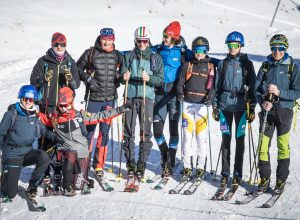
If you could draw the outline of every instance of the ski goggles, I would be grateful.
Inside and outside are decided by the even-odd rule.
[[[193,48],[193,52],[196,54],[206,54],[207,52],[207,47],[205,46],[197,46],[199,47],[195,47]]]
[[[58,47],[58,46],[62,47],[66,47],[66,44],[64,43],[55,43],[54,45],[53,43],[54,47]]]
[[[105,28],[100,30],[100,35],[105,36],[114,36],[115,34],[113,29],[109,28]]]
[[[34,102],[34,98],[30,98],[24,97],[21,99],[25,102]]]
[[[240,48],[240,44],[238,43],[228,43],[227,45],[229,49],[236,49]]]
[[[64,108],[67,109],[71,109],[71,105],[69,104],[59,104],[58,107],[62,109]]]
[[[138,44],[142,44],[140,43],[146,44],[150,41],[147,39],[137,39],[136,42]]]
[[[279,46],[280,47],[273,46],[270,48],[272,52],[278,52],[276,51],[282,52],[286,50],[285,47]]]

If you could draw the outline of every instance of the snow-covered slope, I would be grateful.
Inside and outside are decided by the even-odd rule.
[[[116,48],[122,50],[127,50],[133,48],[133,35],[135,28],[141,25],[147,25],[152,32],[151,42],[155,44],[161,41],[162,31],[167,24],[174,20],[180,21],[182,28],[182,34],[189,46],[195,37],[201,35],[209,39],[211,47],[211,55],[222,58],[226,52],[225,38],[228,33],[235,30],[242,32],[246,39],[246,45],[243,51],[249,54],[257,71],[261,63],[270,52],[268,44],[270,36],[266,37],[267,31],[277,4],[275,0],[248,1],[234,0],[225,0],[221,1],[213,0],[159,0],[147,1],[129,0],[125,1],[119,0],[114,1],[110,0],[101,1],[93,0],[86,1],[72,0],[58,1],[60,0],[45,1],[1,0],[0,5],[0,117],[2,117],[8,105],[16,101],[17,92],[21,85],[28,84],[31,71],[38,58],[44,54],[49,47],[52,34],[57,31],[64,33],[68,41],[67,49],[72,55],[77,60],[84,50],[93,44],[102,27],[113,27],[116,33]],[[59,197],[40,198],[47,206],[47,213],[30,213],[24,200],[19,195],[15,198],[13,203],[2,205],[5,211],[0,213],[1,219],[160,219],[274,219],[299,219],[300,189],[300,167],[299,163],[300,145],[299,137],[300,131],[300,121],[298,116],[298,128],[292,135],[290,144],[291,150],[291,161],[290,174],[286,191],[273,209],[262,209],[256,208],[267,199],[269,195],[264,195],[255,202],[244,206],[237,206],[232,203],[236,199],[242,199],[246,189],[240,188],[231,202],[214,202],[209,200],[216,189],[217,182],[212,182],[209,175],[194,196],[177,195],[169,195],[167,190],[176,185],[176,180],[172,180],[163,191],[152,191],[153,184],[142,184],[140,191],[136,194],[123,193],[124,181],[120,183],[111,182],[116,191],[109,193],[102,192],[99,186],[95,184],[96,188],[92,190],[92,194],[87,196],[79,195],[73,198]],[[283,33],[287,35],[290,44],[289,52],[300,65],[300,12],[297,8],[300,4],[300,0],[283,0],[270,33]],[[221,139],[218,124],[212,121],[211,130],[212,137],[213,164],[215,168]],[[160,153],[155,143],[147,165],[146,176],[153,176],[159,163]],[[273,174],[272,175],[272,186],[274,186],[277,153],[276,140],[273,140],[271,152]],[[117,124],[115,119],[114,126],[114,165],[117,170],[118,153],[117,144]],[[249,177],[249,155],[247,146],[245,151],[244,180],[247,181]],[[23,171],[21,180],[19,184],[26,187],[31,169],[27,168]],[[81,102],[84,94],[83,84],[78,91],[76,105],[78,109],[82,108]],[[258,138],[258,120],[253,123],[254,135]],[[111,167],[111,153],[108,154],[107,168]],[[114,179],[113,175],[107,174],[108,178]],[[124,92],[122,86],[118,93]],[[232,153],[235,148],[232,142]],[[180,160],[180,149],[177,156]],[[123,173],[125,165],[123,158]]]

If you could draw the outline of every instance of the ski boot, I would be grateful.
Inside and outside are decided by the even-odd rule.
[[[71,197],[76,195],[76,193],[73,186],[71,184],[67,185],[66,187],[64,187],[63,191],[63,195],[66,196]]]
[[[135,165],[130,164],[128,165],[127,166],[127,174],[129,178],[131,178],[135,176]]]
[[[195,174],[196,179],[203,179],[205,174],[205,170],[199,168],[197,169],[196,170],[196,176]]]
[[[261,178],[261,180],[258,186],[257,192],[260,193],[264,193],[268,191],[270,183],[270,179],[269,179],[265,177]]]
[[[224,192],[227,187],[228,181],[228,177],[224,175],[223,175],[220,180],[220,188],[224,189]]]
[[[37,193],[37,187],[36,187],[29,185],[26,191],[26,193],[29,199],[33,201],[35,201],[35,200]]]
[[[185,181],[189,181],[190,178],[192,174],[192,169],[190,168],[184,168],[183,171],[182,177],[181,181],[184,182]]]
[[[88,184],[88,188],[91,188],[89,189],[94,188],[94,180],[92,179],[87,178]]]
[[[53,191],[54,191],[52,186],[51,185],[51,181],[50,176],[45,176],[43,182],[43,188],[44,186],[43,191],[43,196],[48,196],[53,195]]]
[[[12,202],[12,199],[11,199],[6,195],[5,194],[2,190],[1,188],[0,193],[0,199],[1,203],[8,203]]]
[[[144,175],[144,165],[142,164],[138,164],[137,167],[135,174],[136,177],[139,182],[145,182]]]
[[[241,184],[242,183],[242,179],[238,176],[234,176],[231,183],[232,186],[237,186]]]
[[[62,183],[61,185],[62,175],[60,174],[54,174],[53,177],[53,195],[61,195],[62,193],[62,185],[61,187]]]
[[[101,168],[96,168],[95,171],[95,175],[96,173],[97,178],[102,179],[104,175],[104,170]]]
[[[277,182],[276,183],[274,191],[276,194],[281,194],[284,190],[284,189],[286,182],[283,181],[279,179],[275,181]]]
[[[81,191],[81,194],[84,195],[90,194],[91,192],[90,188],[88,187],[88,183],[84,183]]]

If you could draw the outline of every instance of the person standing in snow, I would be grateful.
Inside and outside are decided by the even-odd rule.
[[[120,52],[114,48],[115,34],[113,28],[104,28],[100,30],[100,34],[97,38],[93,47],[86,50],[81,56],[77,62],[77,66],[81,69],[80,76],[81,80],[86,83],[85,101],[88,103],[86,108],[88,112],[95,113],[107,109],[113,108],[115,104],[115,100],[118,98],[117,89],[119,86],[119,72],[118,74],[119,67],[122,62],[123,58]],[[97,176],[101,178],[104,174],[103,168],[105,164],[108,148],[110,121],[108,121],[99,124],[99,132],[94,156],[93,163],[93,167]],[[94,133],[97,125],[87,125],[89,147],[90,151],[90,157],[94,144]]]
[[[201,36],[199,36],[192,41],[192,50],[194,54],[194,57],[191,61],[184,63],[178,80],[177,87],[178,99],[183,102],[182,122],[183,132],[183,139],[182,154],[184,170],[183,171],[183,179],[187,180],[191,177],[192,171],[192,164],[194,164],[191,158],[196,162],[196,178],[203,178],[205,173],[207,152],[206,133],[208,115],[206,107],[211,105],[211,100],[213,93],[213,86],[215,71],[215,67],[207,53],[209,50],[209,43],[207,39]],[[196,139],[197,145],[192,144],[193,135]],[[193,157],[194,148],[197,148],[197,155]]]
[[[255,95],[255,83],[256,77],[253,64],[248,58],[247,54],[242,53],[241,49],[245,44],[243,35],[239,32],[234,31],[227,35],[225,42],[228,47],[228,53],[225,59],[219,62],[215,79],[215,96],[213,104],[213,111],[212,115],[215,120],[220,122],[220,127],[222,134],[222,141],[221,145],[222,155],[221,188],[225,190],[227,186],[230,173],[230,156],[231,154],[230,145],[233,128],[232,127],[233,118],[235,121],[235,134],[236,144],[235,159],[232,184],[240,184],[242,180],[243,168],[243,162],[245,143],[245,138],[246,122],[251,123],[255,118],[255,108],[256,104]],[[249,113],[246,112],[246,102],[250,103]],[[247,96],[249,100],[245,100]]]
[[[271,38],[270,43],[271,54],[267,57],[267,61],[263,63],[258,73],[256,83],[256,92],[257,100],[261,107],[262,111],[260,114],[260,129],[262,129],[263,122],[263,118],[267,117],[266,123],[266,128],[261,141],[260,148],[258,153],[259,157],[259,161],[258,165],[261,181],[258,187],[258,191],[262,192],[266,192],[270,184],[271,170],[269,149],[271,144],[271,140],[276,127],[277,133],[278,163],[276,173],[276,178],[275,193],[282,193],[289,174],[290,154],[289,140],[290,138],[290,132],[293,116],[293,108],[297,99],[300,98],[300,76],[299,67],[294,63],[294,59],[286,52],[289,46],[288,40],[284,34],[276,34]]]
[[[121,83],[128,85],[128,90],[124,92],[128,94],[126,102],[128,103],[132,103],[133,109],[125,113],[124,132],[124,141],[123,146],[125,157],[127,161],[127,167],[128,175],[136,175],[139,180],[143,179],[147,160],[153,145],[151,139],[152,135],[151,128],[153,121],[153,110],[155,95],[154,88],[162,85],[164,79],[163,70],[163,62],[161,56],[155,53],[152,53],[150,46],[151,46],[150,39],[151,34],[147,27],[141,26],[136,29],[134,35],[135,41],[134,39],[135,46],[134,50],[130,51],[125,54],[124,61],[121,67]],[[140,132],[139,157],[136,164],[134,149],[135,147],[135,135],[136,117],[138,116],[140,124]]]
[[[175,85],[178,78],[181,66],[186,60],[188,56],[192,57],[193,55],[191,51],[187,49],[184,39],[180,34],[181,29],[179,21],[173,21],[163,30],[163,40],[162,44],[151,47],[155,52],[161,55],[164,66],[164,81],[163,85],[156,88],[155,93],[153,128],[154,136],[157,144],[161,152],[161,156],[162,176],[168,176],[173,174],[173,170],[175,166],[175,159],[179,140],[178,129],[178,125],[180,114],[180,102],[177,98]],[[168,114],[169,114],[169,125],[170,139],[168,145],[163,133],[165,121]]]

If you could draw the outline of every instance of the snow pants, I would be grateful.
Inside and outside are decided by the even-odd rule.
[[[285,182],[289,174],[290,154],[289,140],[290,138],[290,132],[293,116],[293,109],[288,109],[279,108],[269,111],[267,118],[267,123],[265,132],[263,136],[261,147],[259,153],[259,163],[258,165],[260,177],[263,178],[263,177],[270,178],[271,174],[271,169],[270,160],[269,149],[271,145],[271,140],[276,127],[277,133],[277,139],[278,157],[277,155],[278,164],[276,172],[276,179]],[[261,130],[264,114],[260,113],[260,118],[261,126],[260,128]]]
[[[192,168],[192,164],[196,164],[196,168],[205,169],[205,164],[207,153],[206,128],[207,130],[207,107],[203,104],[183,102],[182,124],[183,130],[183,141],[182,152],[183,164],[184,168]],[[195,136],[196,144],[193,144],[193,136]],[[197,152],[195,156],[194,154],[195,150]]]

